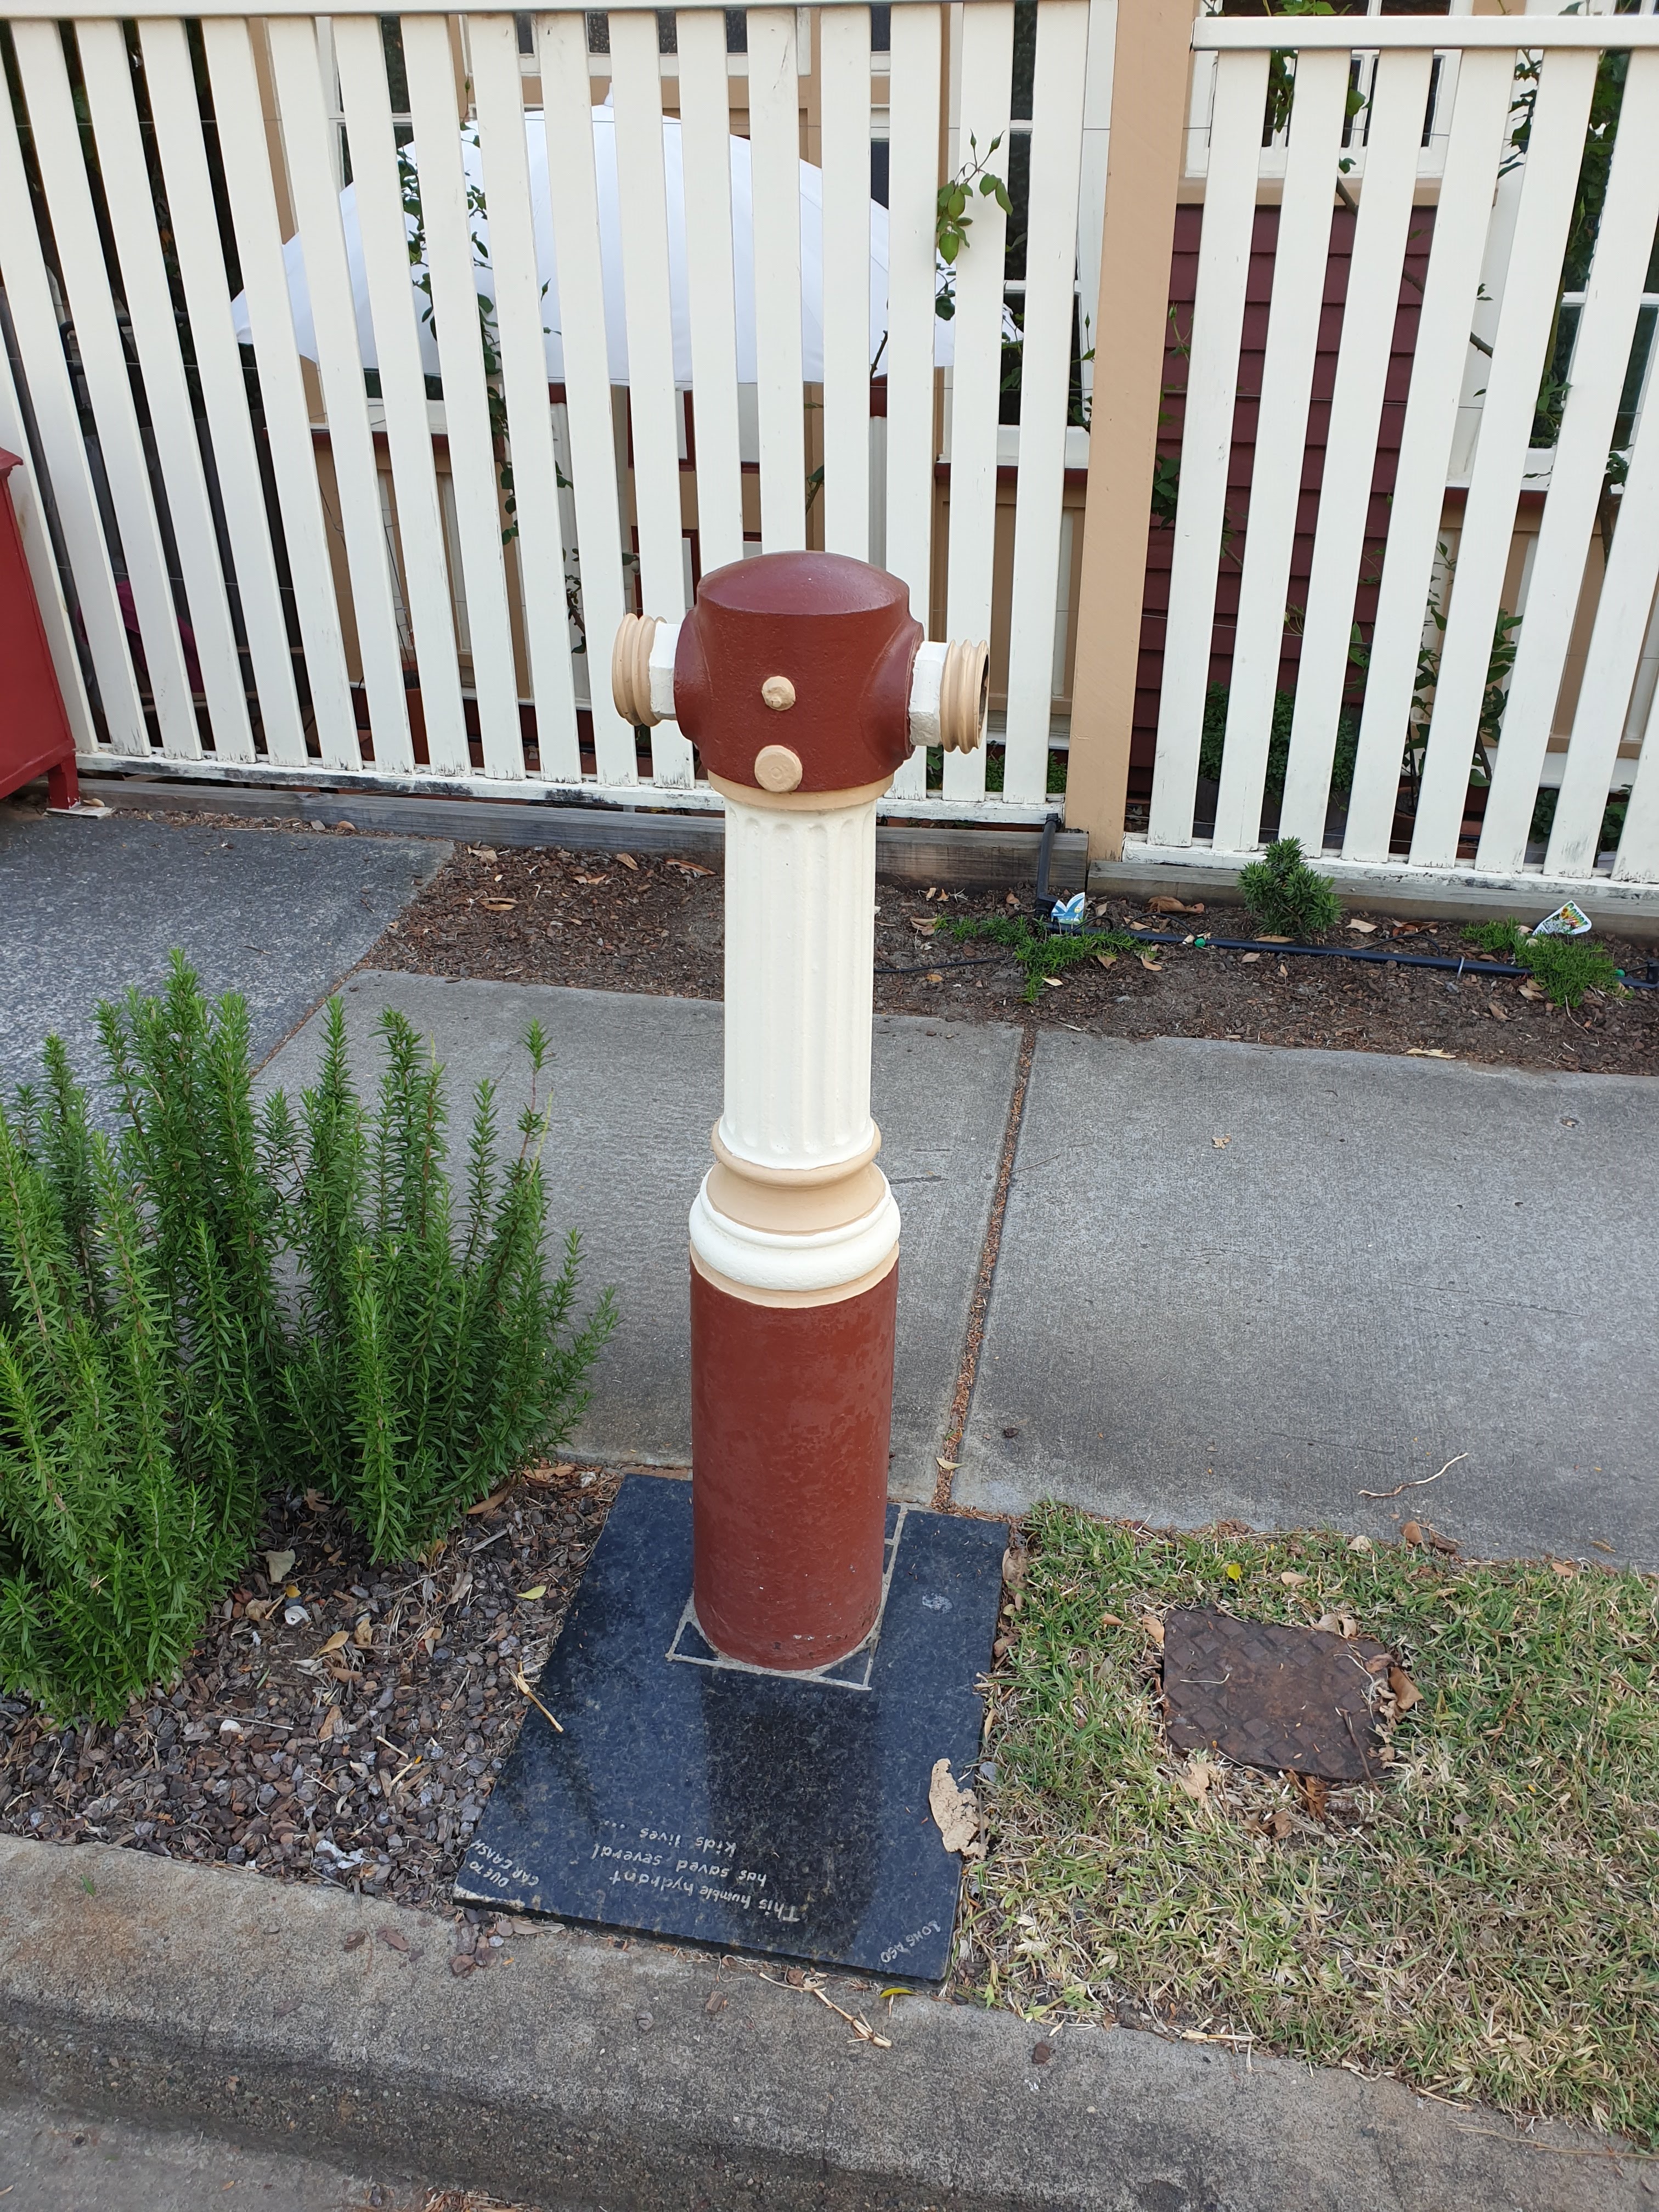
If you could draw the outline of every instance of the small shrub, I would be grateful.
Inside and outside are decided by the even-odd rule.
[[[1519,965],[1528,940],[1520,926],[1510,917],[1468,926],[1462,933],[1465,941],[1500,959]]]
[[[60,1040],[47,1042],[44,1093],[24,1085],[9,1112],[0,1107],[0,1686],[30,1695],[53,1714],[118,1719],[131,1695],[173,1672],[252,1542],[274,1443],[270,1358],[279,1338],[253,1145],[246,1007],[233,995],[210,1013],[192,975],[178,957],[164,998],[100,1010],[106,1051],[126,1121],[118,1142],[94,1127]]]
[[[1337,925],[1341,911],[1330,878],[1318,874],[1305,861],[1299,839],[1280,838],[1268,847],[1262,860],[1246,865],[1239,875],[1239,889],[1248,908],[1260,932],[1304,939],[1323,934]]]
[[[1466,940],[1499,957],[1527,969],[1551,1002],[1568,1010],[1577,1006],[1589,991],[1617,992],[1621,988],[1621,972],[1604,949],[1586,938],[1529,935],[1510,917],[1470,926],[1463,933]]]
[[[1528,939],[1519,957],[1551,1003],[1569,1009],[1577,1006],[1589,991],[1617,992],[1620,988],[1620,973],[1607,951],[1591,940],[1549,935]]]
[[[939,934],[957,941],[981,939],[1004,945],[1021,966],[1026,978],[1024,998],[1033,1004],[1040,998],[1044,978],[1057,977],[1066,969],[1106,953],[1144,948],[1139,939],[1122,931],[1082,931],[1064,934],[1045,934],[1022,915],[957,917],[942,924]]]
[[[432,1541],[490,1489],[566,1437],[588,1401],[582,1382],[614,1323],[608,1291],[579,1330],[571,1326],[580,1250],[575,1233],[567,1237],[562,1269],[549,1279],[543,1249],[549,1203],[538,1157],[549,1123],[535,1101],[547,1048],[538,1024],[526,1035],[534,1079],[516,1156],[499,1166],[494,1085],[479,1084],[467,1157],[464,1217],[458,1224],[444,1161],[446,1115],[442,1068],[424,1058],[416,1030],[393,1010],[380,1020],[386,1063],[373,1115],[359,1102],[348,1067],[343,1012],[337,999],[326,1010],[326,1051],[319,1085],[302,1097],[298,1122],[280,1092],[268,1104],[264,1131],[273,1171],[283,1185],[283,1220],[300,1267],[300,1328],[285,1376],[289,1407],[319,1477],[365,1538],[377,1563],[404,1559]]]

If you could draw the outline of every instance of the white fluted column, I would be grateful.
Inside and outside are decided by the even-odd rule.
[[[802,1301],[842,1297],[883,1274],[892,1262],[900,1235],[899,1211],[873,1158],[881,1140],[870,1113],[876,793],[771,794],[722,784],[726,811],[725,1107],[713,1139],[716,1159],[691,1213],[691,1246],[704,1269],[749,1291]]]

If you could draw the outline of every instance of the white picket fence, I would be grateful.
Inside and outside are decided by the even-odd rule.
[[[1153,791],[1142,857],[1243,856],[1258,848],[1295,532],[1305,526],[1304,467],[1333,215],[1342,194],[1358,208],[1324,451],[1279,830],[1324,846],[1340,720],[1356,688],[1350,653],[1363,557],[1380,558],[1381,580],[1340,852],[1348,861],[1389,860],[1408,731],[1424,723],[1407,864],[1426,871],[1457,866],[1492,648],[1523,493],[1546,494],[1527,563],[1515,657],[1474,850],[1462,839],[1462,864],[1494,876],[1591,877],[1609,791],[1632,793],[1611,873],[1630,883],[1659,882],[1659,713],[1654,709],[1656,584],[1659,582],[1659,405],[1644,404],[1654,372],[1659,163],[1659,23],[1652,14],[1382,18],[1286,23],[1246,17],[1199,21],[1188,170],[1204,176],[1205,213],[1192,331]],[[1194,837],[1202,727],[1224,544],[1252,228],[1266,184],[1280,209],[1212,836]],[[1631,50],[1604,208],[1577,317],[1565,405],[1553,447],[1534,447],[1534,413],[1557,334],[1558,295],[1599,61],[1605,50]],[[1408,233],[1426,205],[1434,224],[1384,544],[1367,547],[1367,518]],[[1290,127],[1266,138],[1271,52],[1294,42]],[[1610,451],[1627,465],[1605,573],[1596,526]],[[1431,592],[1445,599],[1446,494],[1463,489],[1443,635],[1427,623]],[[1546,851],[1528,850],[1540,784],[1559,787]],[[1516,100],[1536,88],[1528,142],[1516,149]],[[1569,650],[1593,595],[1587,651],[1570,671]],[[1431,687],[1419,668],[1425,642],[1439,655]],[[1366,102],[1351,120],[1351,85]]]
[[[745,70],[753,218],[738,238],[728,169],[731,83],[723,10],[682,6],[672,62],[637,0],[610,9],[608,58],[590,57],[585,15],[404,10],[396,101],[378,13],[207,13],[193,23],[131,0],[106,0],[65,24],[16,18],[10,27],[27,128],[0,118],[0,274],[73,585],[67,614],[48,560],[36,562],[82,753],[243,778],[693,805],[714,802],[672,725],[652,732],[648,767],[610,700],[609,646],[626,604],[672,617],[686,607],[692,528],[702,567],[808,543],[811,506],[803,362],[800,88],[810,37],[821,106],[823,316],[821,542],[900,574],[927,622],[936,556],[948,562],[948,633],[982,638],[992,624],[1005,306],[1004,216],[978,196],[948,324],[936,317],[935,195],[944,173],[1012,130],[1030,140],[1030,251],[1017,300],[1024,335],[1004,791],[985,799],[986,755],[950,756],[931,802],[920,756],[897,779],[905,807],[1032,819],[1045,811],[1081,201],[1097,248],[1102,155],[1084,185],[1091,13],[1112,36],[1111,0],[1039,0],[1030,112],[1013,116],[1013,0],[975,0],[949,24],[932,0],[893,6],[887,73],[889,286],[871,298],[872,58],[867,6],[750,9]],[[590,71],[610,74],[621,235],[605,236]],[[431,397],[404,210],[415,175],[442,391]],[[0,442],[27,452],[19,389],[0,363]],[[606,324],[607,257],[620,252],[626,364]],[[476,237],[487,222],[489,259],[488,362],[474,300]],[[689,307],[693,409],[675,380],[675,313]],[[941,447],[934,349],[941,330],[954,343]],[[733,327],[753,314],[754,384],[740,388]],[[744,531],[744,446],[758,455],[758,533]],[[949,454],[949,541],[936,546],[935,468]],[[301,244],[303,301],[284,268],[284,203]],[[258,379],[254,409],[231,305],[238,290]],[[562,344],[562,389],[550,387],[544,325]],[[555,241],[556,293],[538,268],[537,232]],[[362,246],[342,215],[344,144]],[[664,173],[683,155],[683,225]],[[503,463],[510,461],[514,533],[504,531]],[[572,578],[590,651],[565,611]],[[872,428],[872,356],[887,407]],[[689,302],[672,294],[671,260],[685,270]]]
[[[7,15],[24,122],[0,116],[0,272],[15,362],[0,356],[0,442],[41,462],[12,479],[81,753],[197,776],[696,807],[715,803],[672,725],[641,743],[610,703],[607,646],[624,607],[678,614],[700,567],[811,542],[884,562],[935,634],[1007,636],[1002,789],[986,792],[986,754],[947,756],[936,793],[919,757],[901,773],[887,811],[1016,823],[1044,815],[1067,643],[1100,616],[1072,592],[1078,509],[1064,483],[1089,458],[1074,385],[1111,374],[1113,301],[1096,297],[1119,0],[896,0],[880,52],[864,4],[749,9],[740,61],[717,6],[680,7],[672,43],[637,0],[610,9],[608,52],[591,54],[586,15],[403,11],[396,60],[375,13],[172,15],[142,0],[106,0],[65,24]],[[1150,810],[1127,858],[1242,861],[1273,830],[1267,764],[1298,531],[1314,537],[1279,828],[1350,862],[1659,884],[1659,409],[1646,404],[1659,350],[1659,18],[1641,14],[1199,19],[1194,27],[1182,197],[1204,200]],[[1005,264],[1005,218],[977,195],[948,324],[937,316],[936,191],[1000,135],[1000,173],[1030,158],[1023,270]],[[1561,301],[1562,261],[1599,59],[1630,52],[1616,149],[1588,280]],[[1265,358],[1242,532],[1230,492],[1253,226],[1278,208]],[[1390,346],[1411,234],[1431,208],[1433,231],[1400,436],[1382,441]],[[1219,784],[1199,780],[1221,574],[1243,550]],[[1314,390],[1334,213],[1357,210],[1328,423]],[[1521,616],[1489,786],[1469,796],[1497,618]],[[1559,313],[1577,332],[1554,443],[1531,442]],[[1351,653],[1363,570],[1381,567],[1362,703]],[[1019,424],[1001,422],[1009,310],[1021,322]],[[1383,534],[1366,517],[1381,441],[1399,452]],[[1167,193],[1121,165],[1112,188],[1169,218]],[[411,186],[434,323],[410,280]],[[1629,792],[1618,850],[1597,850],[1609,793]],[[1350,788],[1331,789],[1343,726],[1358,717]],[[871,144],[885,136],[888,208],[872,210]],[[1529,840],[1540,787],[1559,791],[1546,850]],[[50,495],[70,589],[64,592],[36,494]],[[1118,822],[1089,823],[1097,850],[1115,851]],[[1035,16],[1027,92],[1015,47]],[[799,163],[807,104],[821,161]],[[1269,82],[1294,95],[1269,131]],[[1129,750],[1098,719],[1085,742]],[[1325,489],[1306,492],[1311,430]],[[1604,572],[1600,517],[1619,515]],[[1628,474],[1604,496],[1609,452]]]

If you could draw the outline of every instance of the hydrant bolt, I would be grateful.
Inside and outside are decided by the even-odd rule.
[[[775,675],[767,678],[761,686],[762,696],[768,707],[777,712],[785,712],[794,706],[796,698],[795,687],[787,677]]]

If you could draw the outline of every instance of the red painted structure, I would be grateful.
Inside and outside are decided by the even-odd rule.
[[[0,797],[46,773],[51,805],[62,807],[76,804],[78,794],[74,744],[39,609],[15,514],[9,495],[0,498]],[[20,457],[0,448],[0,481],[8,481],[13,470],[22,465]]]
[[[716,1135],[702,1237],[694,1209],[691,1271],[694,1604],[702,1632],[724,1655],[750,1665],[800,1673],[854,1652],[876,1624],[882,1593],[897,1278],[897,1216],[872,1158],[879,1133],[844,1117],[818,1164],[807,1132],[837,1127],[831,1095],[868,1094],[869,1013],[848,997],[855,966],[870,975],[876,796],[909,754],[911,678],[922,635],[902,581],[844,556],[806,552],[757,558],[706,575],[674,647],[674,714],[727,802],[727,1110]],[[767,1284],[765,1243],[750,1274],[734,1279],[757,1233],[770,1248],[844,1239],[846,1254],[805,1290]],[[732,1047],[737,992],[754,993],[746,1046]],[[860,1234],[884,1212],[891,1224],[876,1255]]]

